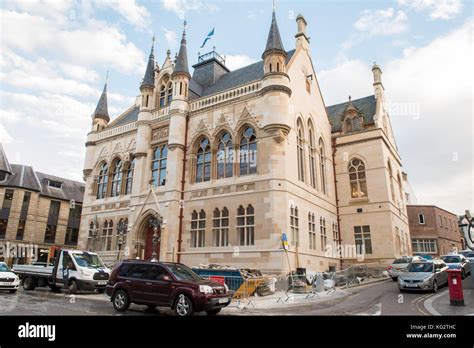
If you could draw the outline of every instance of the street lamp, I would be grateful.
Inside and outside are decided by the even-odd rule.
[[[161,227],[162,221],[160,217],[156,214],[154,216],[150,218],[149,223],[150,226],[153,230],[153,238],[152,236],[153,249],[151,261],[153,262],[157,262],[158,260],[157,248],[158,244],[160,241],[160,236],[158,236],[158,228]]]
[[[128,228],[128,224],[122,219],[120,219],[117,225],[118,236],[117,243],[119,248],[119,252],[117,258],[118,261],[120,259],[121,249],[122,245],[125,244],[124,237],[125,237],[124,233],[125,234]]]

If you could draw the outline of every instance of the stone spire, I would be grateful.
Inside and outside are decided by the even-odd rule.
[[[267,40],[266,48],[262,55],[263,60],[268,54],[277,53],[282,54],[286,56],[286,52],[284,49],[283,45],[279,31],[278,24],[277,25],[275,10],[273,9],[271,26],[269,32]]]
[[[149,87],[154,88],[154,72],[155,68],[154,51],[154,43],[155,39],[154,36],[153,36],[151,49],[145,74],[142,82],[140,86],[140,90],[144,87]]]
[[[190,79],[190,75],[188,65],[187,51],[186,44],[186,21],[184,21],[184,26],[181,43],[179,52],[177,58],[174,70],[173,75],[179,74],[183,74],[188,76]]]
[[[99,100],[96,108],[92,116],[93,119],[101,118],[105,120],[107,123],[111,120],[110,119],[108,112],[107,95],[107,86],[108,74],[107,72],[107,77],[101,96]]]

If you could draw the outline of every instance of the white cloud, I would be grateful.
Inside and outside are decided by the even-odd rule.
[[[75,28],[66,28],[55,22],[25,13],[1,10],[0,15],[2,19],[2,39],[0,44],[2,49],[14,49],[29,53],[36,53],[44,51],[45,55],[54,54],[59,59],[69,60],[81,65],[103,64],[126,74],[143,72],[145,61],[143,54],[133,43],[127,41],[126,36],[116,28],[103,22],[90,20],[87,26]]]
[[[354,24],[354,28],[355,30],[345,42],[343,42],[341,46],[343,50],[347,50],[354,46],[363,42],[368,38],[378,36],[385,36],[396,35],[405,32],[408,28],[408,18],[402,10],[396,11],[392,8],[376,10],[365,10],[361,12],[358,19]]]
[[[404,6],[413,9],[417,11],[428,11],[430,18],[435,19],[442,19],[446,20],[454,17],[460,13],[462,8],[462,4],[461,0],[397,0],[397,2],[400,6]]]
[[[215,12],[219,10],[219,7],[214,3],[210,2],[206,2],[199,0],[163,0],[163,6],[166,10],[174,12],[180,17],[178,18],[184,19],[186,12],[193,11],[198,11],[205,10],[211,12]]]
[[[102,0],[96,4],[100,6],[105,6],[117,12],[124,18],[133,25],[140,29],[146,28],[150,23],[150,14],[148,10],[145,6],[140,5],[134,0],[108,0],[106,1]]]
[[[7,144],[12,142],[13,140],[12,136],[10,136],[10,135],[2,124],[0,124],[0,143]]]
[[[391,118],[401,157],[419,202],[433,204],[457,213],[469,209],[474,210],[473,197],[473,171],[472,164],[473,156],[472,135],[473,131],[472,108],[472,79],[473,71],[472,32],[474,23],[471,19],[461,27],[444,36],[439,37],[423,47],[410,47],[401,58],[379,63],[383,70],[383,82],[386,89],[387,104],[391,105],[406,106],[414,105],[420,114],[396,114],[391,111]],[[318,75],[326,105],[347,101],[347,94],[357,97],[372,94],[372,79],[369,65],[353,59],[341,64],[330,70],[321,71]]]
[[[355,29],[360,32],[367,33],[368,36],[381,36],[397,34],[401,33],[407,30],[408,26],[408,18],[404,12],[400,10],[396,12],[392,7],[385,10],[364,10],[354,25]]]
[[[162,28],[163,31],[169,48],[174,48],[177,46],[178,40],[178,35],[175,31],[169,30],[165,28]]]
[[[225,63],[227,67],[231,70],[235,70],[242,67],[249,65],[256,62],[256,60],[246,55],[241,54],[239,55],[227,55],[226,58]]]

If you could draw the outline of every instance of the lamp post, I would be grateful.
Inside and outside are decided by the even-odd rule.
[[[160,217],[156,214],[154,216],[150,218],[149,223],[150,226],[153,230],[153,238],[152,236],[153,249],[151,261],[153,262],[157,262],[158,260],[157,246],[160,241],[160,236],[158,236],[158,228],[161,227],[162,221]]]
[[[125,234],[128,228],[127,224],[124,219],[120,219],[117,225],[118,237],[117,244],[118,242],[119,252],[117,258],[118,261],[120,259],[121,249],[121,248],[125,241],[124,240]]]

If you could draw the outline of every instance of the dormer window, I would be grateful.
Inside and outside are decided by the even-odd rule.
[[[59,190],[62,186],[62,183],[58,181],[48,180],[46,180],[49,187],[55,188],[59,188]]]
[[[8,174],[6,172],[0,171],[0,182],[6,181],[6,180],[8,176]]]
[[[351,115],[353,116],[347,116],[344,123],[345,129],[345,133],[349,133],[361,131],[362,129],[362,121],[360,116],[356,115]]]

